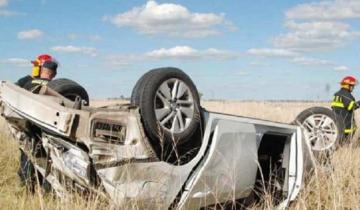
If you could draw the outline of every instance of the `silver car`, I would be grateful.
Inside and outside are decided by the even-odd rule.
[[[94,192],[105,195],[118,206],[126,207],[135,206],[150,209],[197,209],[217,205],[237,207],[249,205],[261,201],[264,194],[269,192],[273,195],[274,204],[283,209],[297,197],[304,182],[304,178],[314,164],[310,144],[304,137],[301,126],[210,112],[202,108],[197,90],[190,78],[182,71],[176,68],[168,67],[149,71],[136,83],[131,99],[131,103],[95,108],[88,106],[89,102],[86,91],[78,84],[70,80],[64,79],[55,80],[42,87],[38,95],[5,81],[0,83],[0,111],[7,121],[11,130],[18,142],[26,161],[31,164],[34,170],[23,172],[26,177],[38,177],[43,186],[48,185],[60,197],[68,197],[68,191],[74,189],[84,192]]]

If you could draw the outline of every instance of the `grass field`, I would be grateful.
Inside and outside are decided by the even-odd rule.
[[[318,168],[314,176],[308,180],[308,184],[304,188],[301,193],[296,202],[291,205],[290,209],[360,209],[360,149],[355,142],[338,150],[333,156],[332,161],[333,168]],[[16,173],[19,163],[18,159],[19,155],[17,145],[7,131],[7,126],[1,118],[0,123],[0,210],[5,209],[35,210],[42,209],[82,209],[86,210],[105,209],[103,210],[116,209],[112,206],[96,198],[92,198],[86,199],[76,195],[72,196],[71,200],[66,202],[55,199],[50,195],[42,196],[39,190],[32,194],[28,192],[25,187],[21,185]],[[282,122],[291,122],[295,119],[296,115],[306,108],[313,106],[327,106],[327,103],[298,103],[256,102],[209,101],[203,102],[203,106],[208,110],[264,119]],[[270,204],[271,198],[267,198],[266,202],[253,209],[272,209],[275,207]],[[95,106],[102,106],[109,103],[108,101],[95,101],[91,104]],[[122,103],[125,101],[116,101],[110,103]]]

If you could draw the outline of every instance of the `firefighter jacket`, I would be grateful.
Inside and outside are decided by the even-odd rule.
[[[24,88],[24,87],[27,83],[32,81],[33,79],[34,78],[29,75],[28,75],[26,76],[25,76],[19,79],[15,84],[23,88]]]
[[[337,118],[344,127],[344,134],[353,134],[356,128],[354,118],[353,119],[354,110],[358,108],[359,106],[355,99],[349,90],[342,87],[339,91],[334,94],[334,97],[331,106],[335,113]]]
[[[24,89],[28,90],[34,93],[39,93],[40,90],[42,86],[46,86],[48,84],[49,80],[43,79],[33,79],[33,80],[28,82],[24,85]]]

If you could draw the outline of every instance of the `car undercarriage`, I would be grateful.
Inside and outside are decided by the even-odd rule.
[[[161,68],[149,72],[142,77],[134,89],[132,99],[129,104],[110,105],[98,108],[91,107],[81,95],[71,94],[71,98],[47,86],[43,86],[38,94],[34,94],[6,81],[0,83],[0,112],[6,120],[13,135],[19,143],[19,147],[33,167],[42,184],[47,183],[59,197],[67,197],[69,188],[85,192],[95,192],[103,195],[119,206],[125,207],[135,203],[141,207],[149,209],[199,209],[215,205],[231,203],[235,206],[246,206],[262,200],[262,194],[270,192],[274,195],[274,205],[284,208],[297,197],[306,177],[314,166],[313,145],[308,141],[302,125],[281,123],[232,115],[210,112],[201,107],[196,87],[185,73],[175,68]]]

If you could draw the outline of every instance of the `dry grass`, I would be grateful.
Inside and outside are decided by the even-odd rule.
[[[347,145],[336,152],[332,158],[332,168],[326,167],[318,168],[314,177],[311,178],[308,184],[302,192],[300,196],[292,206],[292,209],[360,209],[360,185],[359,181],[360,177],[360,158],[359,156],[360,148],[356,148],[352,145]]]
[[[291,205],[290,209],[360,209],[360,154],[360,149],[354,144],[339,149],[334,155],[332,159],[333,168],[318,168],[315,175],[308,181],[308,185],[302,191],[296,202]],[[0,210],[5,209],[35,210],[42,209],[82,209],[86,210],[99,209],[113,209],[112,207],[96,199],[85,199],[76,195],[72,196],[70,202],[63,202],[48,195],[43,197],[40,192],[33,194],[29,193],[20,183],[16,173],[19,163],[18,159],[19,155],[16,142],[15,143],[6,131],[6,124],[0,119]],[[247,102],[212,101],[210,102],[203,102],[203,106],[208,110],[271,120],[283,122],[289,122],[293,121],[297,114],[306,108],[317,105],[325,106],[328,104],[302,103]],[[268,201],[255,209],[273,209],[274,207]],[[108,104],[108,102],[98,102],[91,103],[96,106],[102,106]],[[127,103],[123,101],[119,103]]]
[[[328,103],[311,103],[289,102],[249,102],[227,101],[205,101],[201,103],[207,110],[212,111],[231,114],[244,116],[275,121],[280,122],[289,123],[293,121],[300,112],[307,108],[315,106],[328,106]]]
[[[88,210],[105,209],[109,210],[109,206],[107,206],[96,197],[92,199],[87,199],[75,194],[70,198],[70,202],[64,202],[58,199],[53,199],[53,195],[40,196],[43,194],[38,188],[34,194],[30,193],[20,182],[20,180],[16,173],[19,166],[19,162],[18,158],[20,154],[19,152],[17,143],[15,142],[7,131],[7,127],[2,119],[0,119],[0,131],[1,129],[0,138],[0,210],[14,209],[28,210],[51,209],[57,209],[61,210],[66,209]]]

